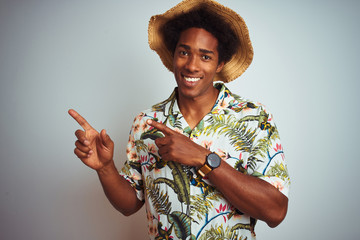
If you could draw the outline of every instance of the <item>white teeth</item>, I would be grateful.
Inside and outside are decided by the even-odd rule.
[[[196,82],[200,80],[200,78],[194,78],[184,77],[185,80],[191,82]]]

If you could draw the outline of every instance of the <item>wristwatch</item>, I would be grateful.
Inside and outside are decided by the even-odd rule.
[[[197,170],[197,174],[202,176],[203,177],[209,173],[213,170],[220,166],[221,160],[221,159],[216,153],[212,152],[206,156],[206,161],[204,165]]]

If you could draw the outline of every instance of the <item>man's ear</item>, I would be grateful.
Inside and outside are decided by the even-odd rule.
[[[216,73],[218,73],[222,70],[224,66],[224,62],[223,61],[219,63],[216,70]]]

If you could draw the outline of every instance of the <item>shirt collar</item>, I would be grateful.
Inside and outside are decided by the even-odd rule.
[[[214,87],[218,89],[219,93],[216,101],[211,111],[211,113],[216,114],[220,112],[220,110],[221,110],[227,107],[232,98],[232,95],[230,91],[223,83],[217,82],[215,84],[214,82]],[[177,88],[176,86],[172,93],[168,99],[154,106],[153,105],[153,110],[160,110],[164,112],[166,116],[173,115],[177,115],[181,114],[177,101],[176,96]]]

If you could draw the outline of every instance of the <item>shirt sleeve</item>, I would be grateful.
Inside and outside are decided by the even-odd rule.
[[[269,183],[275,187],[286,196],[288,197],[290,188],[290,178],[288,173],[287,166],[284,153],[283,148],[281,144],[279,134],[276,126],[274,122],[272,114],[262,106],[258,109],[260,110],[259,115],[260,116],[257,130],[258,132],[257,136],[254,141],[253,150],[250,154],[251,157],[256,163],[254,170],[251,174],[260,178],[264,180]]]
[[[127,180],[135,190],[137,197],[140,201],[144,201],[144,189],[142,176],[141,165],[139,154],[136,146],[136,142],[140,121],[142,119],[142,115],[140,113],[135,119],[132,126],[130,131],[129,138],[126,150],[127,158],[122,169],[118,173]]]

